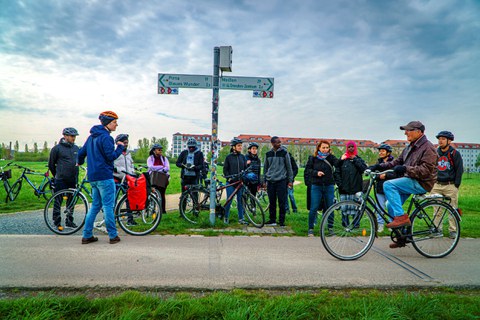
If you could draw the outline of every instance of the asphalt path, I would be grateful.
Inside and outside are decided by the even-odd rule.
[[[108,236],[100,234],[98,242],[82,246],[80,236],[34,235],[18,235],[0,235],[0,288],[121,288],[179,290],[193,290],[242,288],[289,289],[328,288],[342,288],[443,287],[480,288],[480,259],[478,253],[479,239],[462,239],[454,252],[447,257],[440,259],[428,259],[418,254],[411,246],[394,250],[388,248],[389,238],[376,239],[373,249],[357,261],[340,261],[332,257],[324,250],[319,237],[227,236],[208,237],[198,236],[162,236],[152,235],[140,237],[123,236],[120,243],[114,245],[108,244]]]

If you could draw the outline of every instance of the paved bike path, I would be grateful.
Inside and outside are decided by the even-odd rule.
[[[479,239],[462,239],[454,252],[444,259],[427,259],[420,255],[411,247],[394,250],[388,248],[389,238],[376,239],[373,250],[357,261],[339,261],[326,253],[319,238],[296,237],[224,236],[213,237],[191,236],[163,236],[151,235],[142,237],[124,236],[119,244],[109,245],[107,236],[101,235],[98,242],[87,245],[80,245],[80,236],[0,235],[0,288],[86,288],[95,287],[116,288],[184,289],[277,288],[329,288],[376,287],[380,288],[401,287],[432,287],[447,286],[480,288],[480,255],[478,255]]]

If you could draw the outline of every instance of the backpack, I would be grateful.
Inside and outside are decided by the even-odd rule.
[[[453,155],[454,157],[456,153],[456,149],[452,149],[454,150],[447,152],[447,157],[449,162],[450,162],[452,170],[453,169],[455,169],[454,162],[452,156]]]
[[[127,196],[128,200],[130,209],[136,211],[142,210],[145,208],[148,194],[147,193],[147,177],[143,174],[138,177],[134,177],[126,174],[127,185],[128,183]]]

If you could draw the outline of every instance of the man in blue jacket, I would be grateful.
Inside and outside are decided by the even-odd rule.
[[[118,158],[125,149],[123,142],[117,141],[117,146],[115,149],[115,143],[110,133],[116,130],[118,117],[116,113],[111,111],[106,111],[101,113],[99,117],[101,124],[92,127],[90,131],[90,135],[84,145],[79,151],[78,158],[78,164],[82,166],[87,156],[88,178],[92,188],[92,205],[87,213],[85,225],[83,232],[82,244],[87,244],[98,241],[98,238],[93,236],[93,225],[97,215],[103,206],[104,217],[106,223],[106,227],[110,240],[110,244],[114,244],[120,241],[117,231],[114,217],[115,195],[115,184],[113,176],[114,166],[114,160]]]

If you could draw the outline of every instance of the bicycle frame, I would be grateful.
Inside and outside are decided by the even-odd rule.
[[[24,168],[22,174],[18,180],[17,181],[24,179],[34,190],[36,196],[38,196],[48,193],[43,191],[42,191],[44,186],[48,183],[51,183],[51,179],[48,176],[48,171],[45,173],[40,173]],[[28,178],[28,174],[36,175],[40,175],[44,176],[42,181],[38,187]]]

